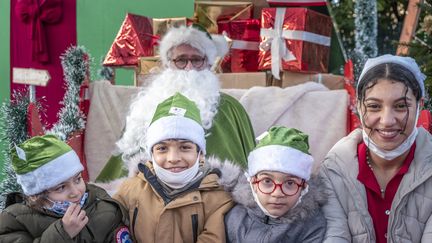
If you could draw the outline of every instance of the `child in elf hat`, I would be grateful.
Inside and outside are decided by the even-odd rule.
[[[8,196],[8,204],[13,203],[0,213],[0,242],[130,242],[128,226],[127,213],[118,202],[110,198],[104,190],[92,185],[86,185],[82,178],[81,173],[84,169],[76,153],[66,144],[53,135],[35,136],[12,149],[12,165],[17,177],[17,181],[22,187],[24,195],[18,193]]]
[[[129,210],[131,221],[131,233],[138,242],[225,242],[224,215],[233,205],[230,195],[217,182],[221,178],[219,172],[211,168],[203,161],[206,150],[204,130],[201,125],[200,112],[194,103],[181,94],[177,93],[158,105],[147,132],[146,141],[147,151],[150,151],[151,160],[138,165],[139,172],[137,176],[127,179],[120,187],[114,197],[118,200]]]
[[[227,242],[323,242],[326,228],[326,222],[321,209],[326,200],[326,196],[320,188],[320,183],[318,177],[311,177],[311,171],[313,163],[313,158],[309,153],[308,136],[300,131],[295,129],[278,126],[273,126],[267,132],[260,136],[261,140],[254,150],[248,155],[248,167],[244,177],[240,179],[232,192],[233,200],[238,203],[225,217]]]

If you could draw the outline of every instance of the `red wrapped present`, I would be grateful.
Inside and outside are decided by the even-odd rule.
[[[218,22],[219,32],[226,32],[227,36],[232,40],[230,51],[229,66],[229,71],[234,72],[256,72],[258,69],[258,59],[260,36],[260,23],[258,19],[250,19],[246,20],[224,21]]]
[[[138,59],[142,56],[153,56],[153,49],[157,39],[153,34],[152,20],[146,17],[128,13],[111,47],[104,60],[103,65],[110,66],[123,66],[138,65]]]
[[[228,21],[244,19],[251,19],[253,11],[253,6],[251,2],[238,1],[195,1],[195,17],[198,23],[205,27],[209,33],[221,33],[221,31],[218,31],[218,21]]]
[[[287,7],[302,6],[325,6],[326,4],[326,0],[267,0],[268,4],[272,7],[276,7],[276,6],[280,7],[283,6]]]
[[[330,38],[332,30],[332,23],[330,17],[305,8],[263,8],[261,18],[261,39],[259,57],[259,64],[258,69],[265,70],[271,69],[274,77],[280,79],[279,74],[280,70],[284,70],[302,72],[309,72],[326,73],[327,71],[330,48]]]

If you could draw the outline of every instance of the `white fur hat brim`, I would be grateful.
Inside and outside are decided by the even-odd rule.
[[[248,168],[247,173],[249,177],[255,176],[258,173],[262,171],[275,171],[293,175],[301,178],[307,180],[309,180],[311,174],[313,162],[313,158],[312,156],[301,151],[288,146],[276,145],[270,145],[268,146],[260,147],[254,150],[249,154],[248,159]]]
[[[203,127],[195,121],[189,118],[181,116],[177,116],[173,115],[160,118],[152,123],[147,130],[146,143],[147,151],[151,152],[154,145],[162,141],[169,139],[182,139],[191,141],[198,145],[202,154],[206,154],[206,148],[205,133]]]
[[[79,156],[72,150],[64,154],[47,163],[32,171],[25,174],[17,174],[17,181],[21,186],[23,190],[24,194],[29,196],[38,194],[46,190],[54,187],[67,180],[85,169],[84,168],[79,159]]]
[[[187,44],[199,50],[202,54],[206,56],[209,64],[213,65],[217,57],[224,57],[228,51],[228,44],[224,37],[220,35],[211,35],[213,39],[210,39],[206,33],[195,28],[191,26],[188,27],[184,26],[179,26],[181,27],[171,28],[162,39],[159,44],[160,57],[164,65],[169,65],[169,51],[174,47],[178,46],[182,44]]]

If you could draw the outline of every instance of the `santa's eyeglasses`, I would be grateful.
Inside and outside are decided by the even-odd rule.
[[[270,178],[266,177],[261,179],[255,178],[255,181],[252,182],[252,184],[257,184],[259,191],[263,193],[264,194],[271,194],[275,191],[277,187],[279,187],[284,195],[288,196],[292,196],[296,194],[299,190],[300,188],[304,187],[305,181],[304,179],[299,183],[292,179],[287,180],[282,183],[276,183]]]
[[[189,58],[183,57],[179,57],[175,59],[171,59],[171,60],[178,69],[185,69],[189,62],[190,62],[194,68],[201,68],[205,62],[206,58],[207,57],[195,57]]]

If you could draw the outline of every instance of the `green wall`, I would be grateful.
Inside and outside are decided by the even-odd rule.
[[[77,0],[77,32],[78,44],[85,46],[90,52],[94,60],[93,72],[92,74],[94,79],[96,77],[95,73],[99,67],[99,62],[109,49],[120,27],[127,12],[145,16],[158,18],[169,17],[178,17],[182,16],[191,17],[193,14],[193,0],[94,0]],[[2,102],[9,98],[10,94],[10,0],[1,0],[0,3],[0,93],[0,101]],[[116,74],[116,78],[117,84],[126,85],[133,85],[133,70],[119,69]],[[0,153],[0,167],[3,167],[4,159],[3,154]],[[4,144],[0,144],[0,151],[3,151]],[[0,174],[0,180],[2,179]]]
[[[10,1],[0,1],[0,54],[1,52],[0,59],[0,99],[1,103],[6,100],[9,100],[10,90],[10,53],[9,49],[10,43]],[[3,153],[0,153],[0,170],[4,164],[4,158]],[[0,151],[4,150],[5,146],[4,144],[0,142]],[[0,174],[0,180],[4,179],[1,172]]]
[[[121,26],[125,16],[129,12],[135,14],[156,18],[173,17],[193,17],[194,0],[101,0],[77,0],[77,32],[78,44],[86,47],[94,59],[95,64],[92,68],[92,79],[96,77],[96,72],[99,68],[99,64],[108,51]],[[133,70],[123,69],[116,69],[116,83],[122,85],[133,85]]]

